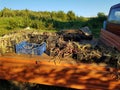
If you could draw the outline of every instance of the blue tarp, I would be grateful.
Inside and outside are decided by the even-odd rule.
[[[21,54],[19,53],[24,54],[28,54],[41,55],[46,51],[46,43],[45,42],[41,44],[29,43],[25,41],[24,41],[20,43],[15,46],[16,47],[16,51],[15,49],[16,53],[18,53]]]

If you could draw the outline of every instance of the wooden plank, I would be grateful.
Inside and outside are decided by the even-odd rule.
[[[120,37],[114,34],[112,34],[112,33],[105,30],[100,31],[103,33],[101,34],[105,34],[106,37],[109,37],[115,41],[118,41],[116,42],[120,43],[120,39],[119,41]]]
[[[116,89],[120,88],[120,81],[116,81],[115,79],[111,78],[110,73],[106,71],[106,68],[102,66],[98,65],[84,64],[73,65],[69,64],[58,64],[56,65],[52,63],[45,61],[43,57],[39,57],[41,58],[40,63],[36,64],[34,63],[36,59],[33,55],[32,59],[29,57],[25,57],[25,58],[18,56],[18,59],[14,54],[14,57],[12,57],[4,56],[0,57],[0,63],[1,61],[0,68],[0,77],[1,79],[14,80],[25,82],[29,82],[33,83],[49,85],[66,87],[78,89],[94,89],[92,88],[101,89]],[[43,61],[42,59],[43,58]]]
[[[101,32],[103,32],[113,36],[114,37],[120,38],[119,36],[112,33],[106,30],[102,29],[101,28]]]
[[[109,41],[107,41],[107,38],[106,38],[102,36],[103,37],[100,37],[102,42],[104,42],[104,44],[108,45],[106,46],[114,47],[114,46],[113,42]]]
[[[101,33],[103,36],[104,37],[105,37],[111,41],[119,45],[120,41],[118,40],[120,39],[116,37],[111,35],[112,34],[106,33],[106,31]]]
[[[106,34],[104,33],[102,33],[102,37],[100,38],[104,38],[105,41],[103,42],[108,42],[109,47],[110,46],[112,45],[112,47],[116,47],[114,46],[118,47],[119,45],[119,41],[118,43],[115,39],[114,41],[114,38],[112,38]],[[111,45],[109,45],[109,44],[110,44]]]
[[[107,36],[116,41],[119,43],[120,43],[120,39],[119,41],[120,37],[114,34],[112,34],[112,33],[105,30],[101,30],[102,34],[105,34],[106,38]]]
[[[120,37],[105,30],[101,30],[100,40],[107,45],[114,47],[116,47],[119,51],[120,49]]]

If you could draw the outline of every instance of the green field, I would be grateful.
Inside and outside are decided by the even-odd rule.
[[[27,27],[30,27],[30,30],[36,30],[42,32],[47,31],[52,32],[61,30],[66,29],[77,29],[81,28],[85,26],[88,26],[93,33],[93,34],[95,37],[99,37],[100,27],[101,29],[104,19],[105,21],[107,17],[104,13],[100,12],[99,11],[96,17],[89,17],[77,16],[73,11],[69,11],[66,13],[63,11],[59,11],[55,12],[55,11],[50,12],[46,11],[40,11],[38,12],[25,9],[26,10],[13,10],[6,8],[4,8],[4,9],[0,11],[0,36],[16,31],[23,30]]]

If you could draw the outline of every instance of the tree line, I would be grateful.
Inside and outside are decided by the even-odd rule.
[[[58,12],[53,11],[49,12],[50,11],[32,11],[27,9],[23,10],[12,10],[8,8],[5,8],[0,11],[0,22],[2,22],[0,27],[5,26],[4,28],[8,29],[9,30],[15,29],[18,28],[23,28],[28,27],[36,29],[47,30],[56,29],[54,30],[66,29],[73,28],[77,29],[75,28],[80,28],[86,26],[90,27],[91,28],[101,28],[102,26],[103,21],[106,20],[107,16],[104,13],[100,12],[98,13],[96,17],[90,17],[88,18],[86,17],[74,15],[76,14],[72,11],[68,11],[66,14],[64,11],[56,11]]]

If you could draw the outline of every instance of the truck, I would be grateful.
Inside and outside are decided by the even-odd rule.
[[[119,4],[113,5],[110,9],[107,20],[105,22],[104,20],[103,27],[101,30],[100,39],[105,45],[106,43],[106,45],[118,50],[119,52],[120,50],[120,2]],[[120,54],[116,56],[118,57],[118,59],[117,63],[120,67]]]
[[[115,48],[120,51],[120,3],[115,5],[114,5],[111,7],[106,21],[104,21],[103,26],[102,30],[101,28],[100,40],[105,44],[108,46],[110,46],[114,48]]]

